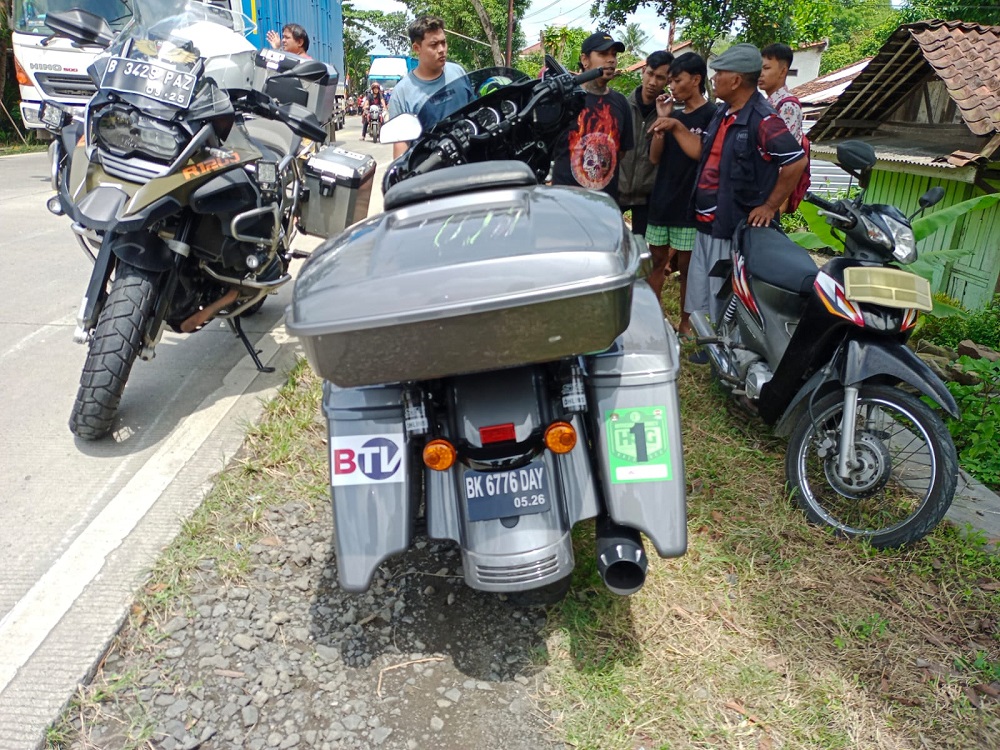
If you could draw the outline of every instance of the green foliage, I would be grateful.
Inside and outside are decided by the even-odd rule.
[[[993,25],[1000,24],[1000,4],[983,0],[972,2],[968,0],[908,0],[899,11],[900,23],[908,23],[920,20],[935,18],[949,20],[956,20]]]
[[[473,41],[448,33],[448,59],[461,65],[468,71],[494,65],[491,49],[483,44],[489,42],[484,26],[472,3],[468,0],[400,0],[413,17],[428,14],[437,15],[443,19],[447,30],[477,40]],[[506,50],[508,0],[480,0],[495,32],[501,53]],[[515,51],[523,45],[523,36],[520,31],[520,20],[526,12],[531,0],[514,0],[515,33],[512,47]]]
[[[974,385],[965,385],[953,382],[946,383],[959,407],[962,417],[960,421],[949,420],[948,426],[958,450],[961,465],[984,484],[1000,487],[1000,453],[997,449],[997,444],[1000,439],[1000,362],[962,356],[957,363],[962,370],[979,376],[980,381]]]
[[[647,48],[653,38],[645,31],[639,23],[633,22],[625,25],[623,29],[617,31],[615,38],[622,42],[625,47],[625,53],[637,58],[645,58],[651,50]]]
[[[915,220],[912,225],[915,237],[918,241],[941,229],[954,223],[961,217],[970,212],[985,210],[1000,202],[1000,193],[992,193],[978,196],[968,200],[934,211],[928,215]]]
[[[919,338],[940,345],[953,348],[961,341],[967,339],[1000,352],[1000,295],[996,295],[985,308],[971,312],[963,311],[961,315],[951,317],[925,321],[920,327]]]

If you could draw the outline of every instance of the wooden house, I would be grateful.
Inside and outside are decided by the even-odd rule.
[[[851,139],[864,140],[874,146],[878,159],[865,198],[870,202],[895,204],[908,214],[917,209],[919,196],[932,186],[940,185],[947,191],[938,209],[979,195],[1000,191],[1000,26],[933,20],[908,24],[897,29],[874,58],[825,111],[810,131],[813,158],[834,161],[837,143]],[[939,288],[971,310],[985,305],[1000,289],[1000,203],[987,211],[973,212],[922,241],[920,249],[964,248],[975,252],[943,267]]]

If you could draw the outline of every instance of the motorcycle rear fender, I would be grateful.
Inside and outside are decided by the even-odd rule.
[[[599,514],[599,498],[579,416],[559,417],[574,424],[580,438],[574,450],[560,456],[544,449],[532,460],[543,462],[547,479],[549,509],[545,512],[520,516],[512,526],[499,520],[469,521],[464,474],[470,467],[460,461],[446,472],[425,470],[428,536],[451,539],[461,545],[465,580],[470,587],[483,591],[506,592],[535,588],[570,575],[574,565],[571,531],[576,522]],[[545,390],[545,370],[537,366],[452,378],[447,385],[449,436],[460,444],[479,445],[479,428],[513,422],[519,443],[528,444],[531,433],[555,420]]]
[[[836,376],[830,380],[822,370],[814,373],[793,398],[775,428],[775,434],[788,437],[801,414],[807,407],[812,393],[818,389],[816,397],[821,397],[831,390],[848,385],[859,385],[867,380],[878,379],[907,383],[934,400],[953,418],[958,418],[960,414],[956,402],[946,387],[930,368],[906,346],[896,341],[868,341],[850,340]]]
[[[403,422],[402,387],[389,385],[370,388],[343,389],[325,381],[323,393],[323,408],[328,423],[334,532],[334,547],[340,586],[348,592],[363,592],[370,587],[375,570],[388,557],[406,551],[412,540],[414,516],[418,499],[419,483],[414,453],[405,442]],[[362,472],[358,456],[366,450],[373,451],[367,463],[368,473]],[[361,447],[373,439],[378,441],[366,449]]]

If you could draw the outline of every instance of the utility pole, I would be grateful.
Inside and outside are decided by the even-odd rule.
[[[508,0],[508,13],[507,32],[506,53],[507,67],[513,67],[512,54],[512,47],[514,28],[514,4],[513,0]]]

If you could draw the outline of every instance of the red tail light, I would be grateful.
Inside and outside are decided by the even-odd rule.
[[[516,440],[516,435],[514,423],[503,424],[485,427],[479,429],[480,438],[483,445]]]

